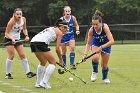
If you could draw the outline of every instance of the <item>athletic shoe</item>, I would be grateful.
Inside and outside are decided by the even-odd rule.
[[[39,85],[41,84],[36,83],[35,86],[37,88],[43,88]]]
[[[76,66],[74,65],[70,66],[73,68],[70,69],[75,70],[76,70]]]
[[[91,79],[92,82],[95,82],[97,78],[97,73],[96,72],[92,72]]]
[[[110,82],[110,80],[109,79],[105,79],[102,81],[106,84],[109,84]]]
[[[50,89],[51,88],[50,84],[46,83],[44,83],[43,80],[40,84],[40,86],[46,89]]]
[[[66,69],[67,69],[67,66],[66,65],[62,66]]]
[[[29,78],[33,78],[32,77],[36,76],[36,73],[32,72],[29,72],[25,75]]]
[[[13,78],[9,72],[8,75],[7,73],[5,79],[13,79]]]

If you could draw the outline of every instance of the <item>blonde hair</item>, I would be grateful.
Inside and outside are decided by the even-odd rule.
[[[70,6],[66,6],[62,9],[64,9],[64,11],[68,8],[71,10]]]

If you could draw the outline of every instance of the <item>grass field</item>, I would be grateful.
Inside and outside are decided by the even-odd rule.
[[[96,82],[92,82],[90,81],[91,71],[91,59],[89,59],[84,63],[80,64],[77,69],[73,72],[75,73],[86,80],[88,84],[85,84],[75,77],[70,74],[71,73],[66,73],[62,75],[57,74],[57,69],[61,67],[57,66],[55,71],[50,80],[49,81],[52,87],[52,89],[47,89],[49,90],[43,89],[39,89],[34,87],[35,82],[36,78],[30,78],[30,79],[25,76],[25,73],[19,59],[18,55],[16,54],[12,68],[12,74],[14,79],[13,80],[9,80],[5,79],[5,61],[7,57],[7,53],[5,49],[1,48],[0,51],[0,93],[139,93],[140,91],[140,45],[138,44],[127,45],[113,45],[112,48],[111,58],[109,62],[110,71],[109,74],[109,78],[111,82],[110,84],[103,84],[103,82],[101,79],[101,68],[99,65],[99,69],[98,78]],[[36,71],[37,65],[38,65],[38,61],[34,54],[30,52],[30,48],[26,47],[25,49],[27,57],[29,61],[30,67],[32,71]],[[84,48],[84,46],[77,46],[76,49],[76,57],[75,61],[77,62],[81,59]],[[68,80],[69,76],[74,78],[73,83]],[[52,50],[56,57],[57,58],[54,48],[52,46]],[[67,57],[69,61],[69,52],[69,50]],[[68,64],[70,62],[68,61],[67,61]]]

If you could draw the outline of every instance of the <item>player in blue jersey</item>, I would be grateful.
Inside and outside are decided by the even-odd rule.
[[[103,82],[107,84],[111,82],[110,81],[108,78],[108,72],[109,70],[108,63],[110,56],[111,50],[111,46],[114,42],[114,40],[109,28],[107,24],[106,23],[102,23],[102,13],[100,11],[96,10],[96,11],[92,18],[92,27],[89,29],[87,42],[84,53],[83,57],[83,61],[84,59],[87,55],[87,54],[89,50],[91,45],[92,52],[96,52],[98,54],[93,55],[92,60],[92,67],[93,69],[91,77],[91,81],[96,81],[97,77],[98,69],[99,59],[101,55],[102,61],[101,59],[102,74],[102,78]]]
[[[66,47],[67,43],[69,43],[70,51],[70,56],[69,54],[70,58],[70,65],[72,66],[74,64],[75,54],[74,50],[75,48],[75,43],[74,32],[73,28],[74,26],[76,30],[76,34],[79,35],[80,34],[79,27],[78,23],[75,16],[71,15],[71,8],[69,6],[65,6],[64,9],[64,16],[61,17],[61,19],[67,21],[65,22],[69,22],[68,23],[69,28],[65,34],[62,38],[61,42],[62,46],[62,56],[65,66],[66,64],[66,51],[67,51]],[[76,69],[76,67],[72,68],[75,69]]]

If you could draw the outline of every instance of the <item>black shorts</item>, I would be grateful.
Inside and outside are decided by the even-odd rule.
[[[12,44],[12,40],[5,37],[4,40],[5,44],[7,42],[11,42],[7,44],[4,45],[6,46],[11,45],[16,46],[23,45],[23,43],[21,42],[17,42],[16,44]],[[14,40],[17,41],[19,40]]]
[[[48,44],[47,44],[44,42],[32,42],[30,43],[31,51],[34,52],[45,52],[50,51],[50,48],[48,48]]]

